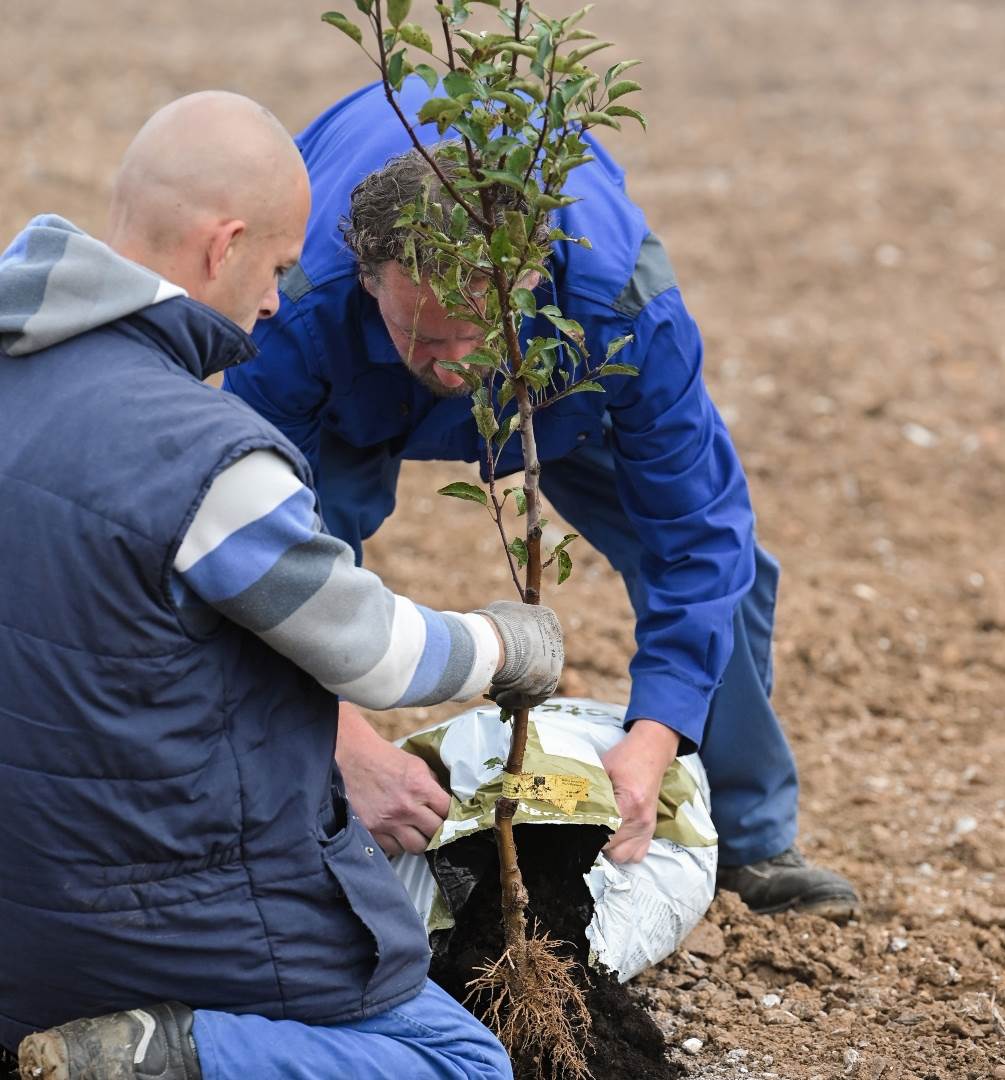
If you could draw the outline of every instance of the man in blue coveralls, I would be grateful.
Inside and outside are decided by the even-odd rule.
[[[771,704],[771,635],[778,566],[756,543],[746,481],[734,448],[701,380],[702,343],[662,247],[625,191],[623,171],[592,138],[593,162],[572,172],[565,191],[581,200],[557,212],[557,224],[570,236],[589,236],[593,250],[567,243],[554,247],[550,281],[536,282],[538,306],[554,303],[584,327],[594,363],[616,336],[634,335],[617,360],[637,366],[639,375],[606,380],[606,394],[571,395],[539,414],[537,426],[542,490],[557,511],[622,573],[637,619],[627,737],[604,759],[624,821],[607,848],[616,861],[641,860],[652,837],[660,779],[675,755],[699,748],[711,784],[713,817],[720,836],[719,886],[737,891],[754,911],[806,910],[840,919],[856,913],[859,899],[850,883],[832,871],[808,865],[795,847],[798,787],[794,761]],[[477,327],[447,317],[426,284],[417,287],[401,267],[403,234],[393,227],[400,208],[417,194],[428,173],[376,84],[347,97],[319,117],[297,139],[311,178],[313,209],[300,262],[283,280],[280,313],[257,331],[260,356],[228,373],[225,385],[279,427],[305,454],[313,467],[327,526],[357,550],[392,511],[402,459],[484,461],[462,380],[437,362],[460,360],[480,344]],[[377,736],[358,712],[343,707],[342,725],[355,729],[341,764],[360,815],[388,852],[422,850],[448,806],[431,772]],[[413,121],[428,92],[417,77],[404,83],[399,102]],[[521,468],[518,440],[508,442],[497,465],[500,475]],[[523,338],[552,332],[542,318],[524,321]],[[436,129],[424,125],[419,137],[433,145]]]

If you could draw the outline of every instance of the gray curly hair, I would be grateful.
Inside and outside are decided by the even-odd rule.
[[[356,256],[362,277],[376,277],[385,262],[405,263],[404,249],[409,233],[408,228],[395,226],[403,207],[415,201],[427,183],[430,187],[429,204],[440,204],[445,222],[449,220],[456,203],[421,154],[414,148],[389,160],[383,167],[364,178],[351,193],[349,214],[339,223],[346,245]],[[507,211],[528,212],[529,206],[522,194],[510,187],[500,186],[496,206],[496,223],[503,223]],[[458,168],[454,156],[460,144],[454,140],[432,146],[430,152],[443,174],[451,181],[457,176]],[[416,255],[420,271],[435,262],[435,250],[424,250],[421,240],[417,238]],[[532,239],[534,243],[545,244],[551,224],[545,217],[539,224]],[[477,225],[468,221],[469,234],[477,233]]]

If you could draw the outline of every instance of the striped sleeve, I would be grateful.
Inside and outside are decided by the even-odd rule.
[[[258,449],[221,472],[205,494],[174,561],[174,594],[197,600],[258,635],[261,639],[316,678],[325,688],[361,706],[382,709],[468,699],[487,687],[500,661],[498,642],[488,621],[480,615],[433,611],[387,590],[376,575],[355,565],[351,547],[322,530],[312,492],[299,482],[287,461],[273,451]]]

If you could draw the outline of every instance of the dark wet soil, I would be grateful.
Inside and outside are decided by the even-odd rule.
[[[645,1077],[649,1080],[673,1080],[680,1072],[666,1060],[666,1039],[640,1001],[609,972],[589,968],[585,929],[592,915],[591,899],[583,877],[608,835],[605,830],[593,826],[527,825],[516,827],[520,866],[531,900],[528,913],[531,924],[564,943],[563,952],[576,960],[592,1021],[592,1044],[587,1053],[587,1065],[595,1080],[621,1080],[625,1077]],[[432,977],[457,999],[464,1001],[475,967],[498,958],[503,952],[497,858],[492,836],[480,835],[455,842],[436,854],[432,866],[454,912],[457,928],[434,939]],[[515,1080],[531,1080],[538,1075],[539,1063],[533,1060],[514,1060]],[[544,1075],[559,1080],[545,1062]]]

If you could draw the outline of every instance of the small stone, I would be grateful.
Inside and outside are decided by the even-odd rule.
[[[770,1009],[780,1004],[782,999],[779,995],[772,993],[767,993],[761,999],[761,1003],[765,1008]]]
[[[993,1075],[994,1080],[1005,1080],[1005,1064],[996,1065]]]
[[[778,1025],[794,1025],[800,1023],[799,1019],[795,1014],[788,1010],[782,1009],[778,1009],[767,1013],[763,1018],[766,1023]]]
[[[703,1040],[696,1038],[689,1038],[682,1043],[682,1048],[687,1054],[696,1055],[702,1050],[703,1044]]]
[[[714,960],[725,954],[726,946],[725,938],[721,929],[714,924],[706,920],[702,920],[689,935],[681,947],[692,955]]]
[[[903,425],[901,430],[903,437],[914,445],[923,448],[930,448],[938,444],[939,440],[938,435],[922,425],[912,422]]]
[[[898,953],[906,950],[909,946],[909,940],[903,937],[895,936],[890,939],[888,947],[889,951],[893,953]]]
[[[745,1060],[748,1056],[748,1052],[746,1049],[738,1048],[730,1049],[725,1056],[729,1060],[733,1062],[737,1062]]]
[[[882,267],[889,269],[897,268],[903,261],[904,257],[904,251],[896,245],[891,243],[883,243],[876,248],[873,253],[876,263]]]
[[[964,815],[957,819],[954,826],[954,832],[960,836],[966,835],[976,830],[979,825],[977,819],[972,816]]]
[[[858,1050],[850,1048],[845,1051],[843,1058],[845,1066],[845,1071],[849,1073],[858,1068],[861,1056]]]

